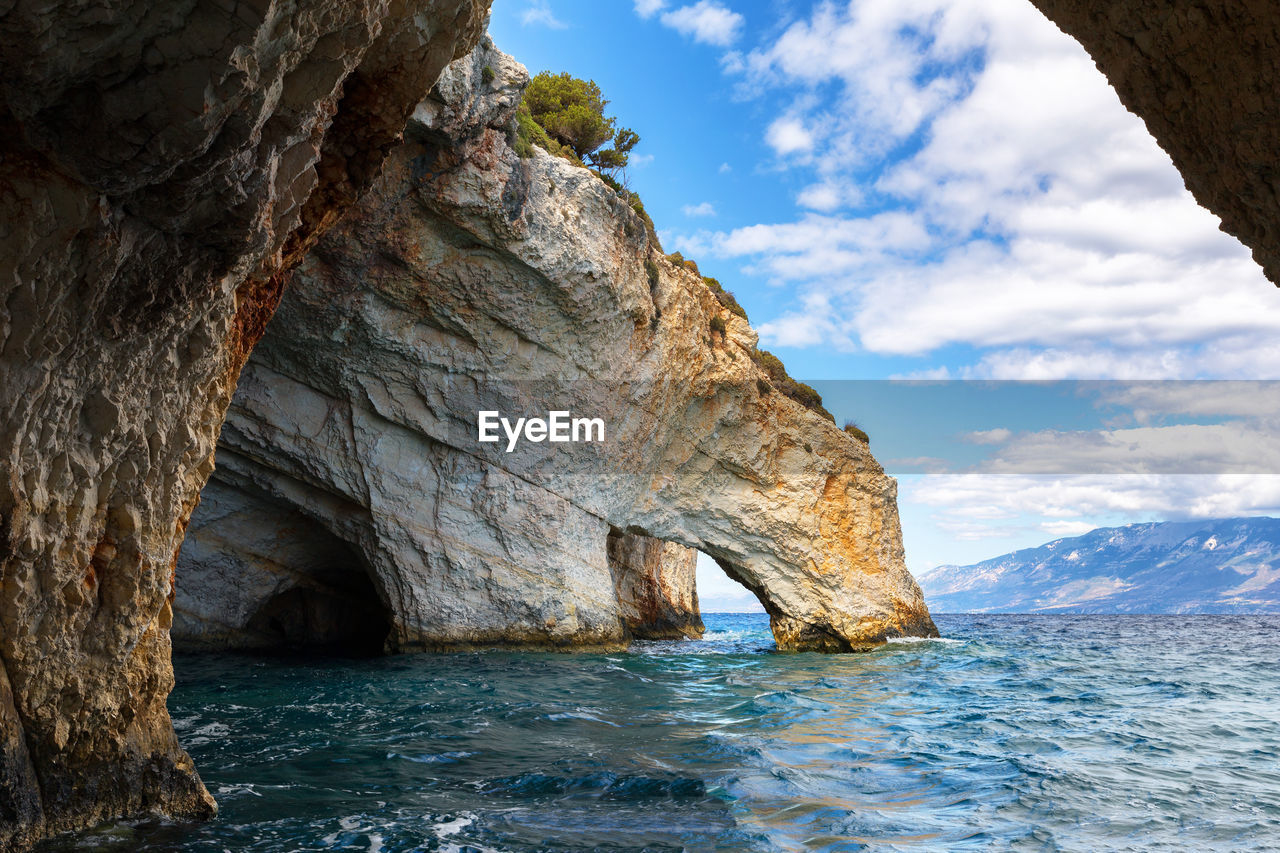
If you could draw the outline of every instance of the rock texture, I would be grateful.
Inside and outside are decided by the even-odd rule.
[[[935,630],[903,559],[894,483],[861,443],[775,390],[751,358],[757,338],[745,321],[727,312],[698,276],[669,262],[649,241],[643,222],[618,195],[588,171],[540,151],[524,160],[513,151],[513,113],[528,74],[487,43],[452,66],[410,122],[407,138],[359,206],[309,254],[267,335],[244,372],[218,450],[217,482],[240,493],[244,505],[269,500],[318,523],[359,555],[391,617],[390,646],[401,649],[503,644],[612,646],[626,642],[631,609],[645,619],[668,606],[634,584],[620,598],[607,547],[620,530],[702,550],[761,598],[782,649],[860,650],[901,634],[932,634]],[[477,412],[492,409],[512,418],[561,410],[606,422],[605,442],[496,444],[477,441]],[[188,579],[213,569],[185,552],[179,572]],[[201,511],[192,520],[197,532],[219,524]],[[245,562],[286,561],[245,548]],[[670,597],[674,609],[686,608],[684,594]]]
[[[201,0],[134,4],[89,0],[77,3],[0,2],[0,543],[0,847],[19,847],[44,834],[127,814],[208,815],[215,806],[175,738],[164,703],[172,683],[168,637],[176,548],[213,463],[212,452],[240,367],[271,315],[289,268],[373,178],[413,108],[447,62],[475,44],[488,6],[481,0],[302,0]]]
[[[1221,217],[1223,229],[1250,247],[1268,278],[1280,286],[1280,158],[1277,154],[1280,125],[1280,16],[1269,0],[1239,0],[1227,3],[1193,0],[1032,0],[1033,4],[1087,49],[1128,108],[1143,119],[1153,136],[1170,155],[1198,202]]]
[[[645,536],[614,530],[609,534],[606,545],[607,556],[618,597],[622,621],[631,635],[638,639],[660,640],[690,638],[700,638],[705,631],[700,615],[696,590],[696,550]]]

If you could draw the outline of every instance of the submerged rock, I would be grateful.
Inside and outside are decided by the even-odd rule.
[[[164,703],[172,684],[169,631],[176,550],[212,465],[215,441],[240,368],[276,305],[288,269],[369,183],[411,112],[448,60],[469,50],[481,33],[488,4],[482,0],[117,3],[4,3],[0,16],[0,475],[0,848],[19,847],[47,834],[118,816],[159,812],[182,817],[210,815],[215,806],[175,736]]]
[[[273,324],[245,371],[219,445],[216,481],[245,502],[269,501],[318,524],[352,551],[373,582],[392,622],[389,646],[402,649],[479,645],[614,646],[636,633],[695,633],[689,572],[637,573],[615,585],[619,565],[657,565],[641,559],[609,560],[610,539],[624,531],[704,551],[760,597],[782,649],[866,649],[892,636],[936,633],[918,589],[904,566],[895,485],[863,444],[777,390],[754,359],[756,336],[744,320],[726,310],[698,274],[663,257],[626,201],[589,171],[539,150],[523,159],[513,150],[515,109],[528,78],[524,68],[486,43],[448,68],[364,201],[307,257]],[[604,442],[478,442],[478,413],[545,417],[553,409],[604,421]],[[211,561],[207,549],[183,551],[179,571],[187,580],[209,575],[229,559],[274,575],[292,546],[261,554],[257,535],[238,546],[211,509],[193,516],[193,541],[216,535],[234,550]],[[194,634],[205,614],[180,584],[175,638]]]

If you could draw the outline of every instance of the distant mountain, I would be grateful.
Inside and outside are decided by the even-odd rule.
[[[1148,523],[1097,529],[1078,537],[1064,538],[967,566],[942,566],[919,578],[931,611],[942,612],[1214,613],[1280,612],[1280,518],[1257,517],[1185,522]]]

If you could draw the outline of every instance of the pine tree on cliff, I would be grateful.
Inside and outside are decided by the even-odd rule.
[[[604,115],[609,101],[603,98],[600,88],[594,81],[580,79],[563,72],[556,74],[544,71],[533,77],[525,91],[523,104],[527,107],[532,117],[551,139],[571,150],[577,159],[605,172],[614,173],[626,167],[630,154],[641,138],[630,128],[616,129],[616,117]]]

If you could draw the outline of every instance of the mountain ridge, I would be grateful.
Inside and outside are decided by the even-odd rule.
[[[1280,612],[1280,518],[1259,516],[1189,521],[1144,522],[1117,527],[1098,528],[1080,536],[1059,538],[1034,548],[1022,549],[966,566],[943,565],[919,578],[931,611],[938,612],[1213,613]]]

